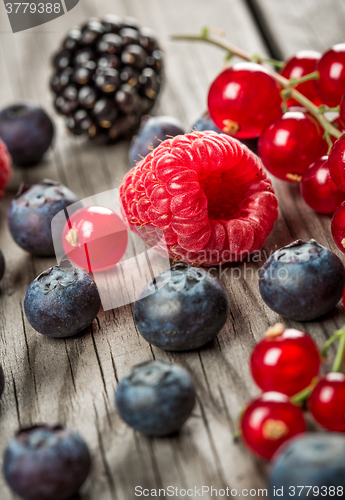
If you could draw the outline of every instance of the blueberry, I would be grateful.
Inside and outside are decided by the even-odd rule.
[[[91,468],[91,458],[87,445],[79,435],[61,426],[40,425],[20,430],[15,438],[11,440],[5,451],[3,465],[4,474],[8,483],[15,493],[26,500],[66,500],[76,493],[85,481]]]
[[[274,458],[269,477],[270,498],[290,499],[295,496],[301,499],[322,498],[329,500],[339,497],[343,498],[345,485],[345,438],[343,434],[329,433],[309,433],[289,441],[279,449]]]
[[[169,351],[181,351],[199,348],[215,338],[225,324],[228,315],[229,307],[227,295],[223,285],[213,276],[202,269],[189,267],[182,265],[178,265],[162,273],[148,284],[139,294],[134,310],[134,318],[139,331],[147,341],[156,346]]]
[[[154,360],[134,366],[126,376],[120,381],[115,396],[118,412],[125,422],[136,430],[148,435],[161,436],[169,435],[179,430],[192,412],[195,402],[195,390],[193,382],[188,372],[183,368],[175,364],[169,364],[160,360]]]
[[[35,165],[39,163],[48,149],[51,145],[54,137],[54,125],[50,118],[44,110],[37,106],[24,104],[18,104],[3,109],[0,113],[0,136],[5,143],[12,157],[14,163],[19,166],[27,167]]]
[[[210,117],[208,113],[206,113],[198,119],[191,128],[193,130],[197,129],[196,130],[200,132],[209,130],[214,131],[218,133],[222,133],[222,131],[218,128]]]
[[[191,128],[193,130],[195,129],[200,132],[208,130],[214,131],[218,133],[223,133],[215,124],[208,113],[206,113],[198,119]],[[254,138],[250,139],[238,139],[241,143],[247,146],[250,150],[256,154],[258,154],[258,138]]]
[[[69,261],[63,261],[59,266],[55,266],[44,271],[31,283],[26,292],[24,300],[24,308],[27,319],[33,328],[41,334],[51,337],[68,337],[74,335],[89,326],[98,314],[101,303],[100,298],[96,284],[86,271],[71,265]]]
[[[264,302],[277,313],[290,319],[300,321],[306,321],[315,319],[325,314],[334,308],[341,298],[345,282],[345,269],[340,259],[331,251],[312,240],[308,242],[298,240],[278,250],[267,260],[260,272],[259,281],[259,289]]]
[[[1,281],[4,275],[5,271],[5,261],[4,256],[1,250],[0,251],[0,281]]]
[[[182,125],[177,119],[167,116],[162,116],[154,117],[144,116],[141,122],[140,129],[137,136],[132,139],[129,154],[129,159],[131,164],[134,165],[136,161],[140,161],[141,157],[146,157],[150,152],[150,148],[155,148],[163,141],[167,139],[167,136],[172,136],[183,135],[184,131]]]
[[[51,222],[55,215],[64,209],[78,201],[77,196],[65,186],[57,182],[46,179],[38,184],[30,186],[22,185],[12,202],[8,214],[8,223],[11,234],[17,244],[25,250],[33,254],[43,256],[54,256],[54,248],[51,227]],[[75,209],[80,208],[76,205]],[[63,227],[60,228],[62,233]]]

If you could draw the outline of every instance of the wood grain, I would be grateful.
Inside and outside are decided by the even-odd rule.
[[[90,446],[94,464],[92,473],[82,493],[83,500],[135,499],[134,487],[165,488],[170,485],[180,488],[202,487],[248,489],[265,487],[265,466],[232,440],[239,412],[245,403],[258,392],[248,375],[249,352],[266,328],[280,318],[263,304],[258,292],[257,272],[271,252],[294,239],[312,237],[334,250],[329,228],[330,218],[315,215],[302,201],[296,186],[274,182],[280,203],[280,217],[265,246],[259,262],[250,261],[223,268],[222,280],[229,294],[231,313],[226,325],[215,342],[198,351],[185,353],[167,353],[148,344],[139,334],[133,321],[133,304],[99,314],[91,328],[74,338],[63,340],[48,339],[36,333],[27,322],[23,310],[23,298],[29,284],[40,271],[54,264],[54,260],[33,258],[16,246],[7,230],[6,212],[15,190],[21,181],[33,183],[45,177],[61,181],[83,198],[115,186],[129,168],[127,141],[112,147],[98,147],[67,135],[61,118],[54,114],[47,84],[50,73],[49,60],[68,28],[91,16],[101,16],[109,12],[133,16],[156,31],[165,50],[167,63],[165,89],[155,113],[177,116],[188,129],[205,108],[208,85],[223,66],[223,54],[216,49],[202,45],[171,42],[169,36],[174,33],[197,32],[205,24],[222,27],[230,40],[255,53],[265,53],[265,46],[249,9],[242,0],[173,0],[96,0],[84,0],[68,14],[46,25],[15,35],[11,34],[8,20],[2,15],[0,22],[0,107],[19,100],[32,100],[40,103],[55,117],[57,136],[55,146],[43,165],[29,170],[17,169],[8,193],[0,205],[0,245],[7,260],[7,272],[1,285],[0,308],[1,361],[6,375],[6,388],[1,403],[0,428],[0,455],[18,427],[40,422],[60,422],[79,432]],[[196,383],[198,402],[192,416],[177,437],[151,440],[134,432],[121,421],[115,410],[114,393],[117,383],[133,364],[154,358],[178,362],[189,369]],[[333,21],[333,14],[324,5],[332,2],[306,0],[292,3],[297,6],[289,11],[290,25],[297,26],[294,32],[284,31],[284,39],[291,39],[291,45],[281,45],[284,53],[308,46],[296,46],[295,31],[315,48],[325,48],[341,36],[345,14],[341,2],[332,1],[338,8],[335,25],[316,35],[313,22],[302,23],[300,14],[303,3],[307,12],[315,6]],[[321,344],[344,319],[340,304],[324,321],[304,324],[286,323],[306,329]],[[273,27],[278,17],[283,27],[286,12],[274,10],[279,2],[265,0],[260,3]],[[0,478],[1,500],[15,498]]]

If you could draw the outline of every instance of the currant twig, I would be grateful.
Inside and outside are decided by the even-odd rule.
[[[339,334],[339,343],[335,360],[332,368],[332,372],[341,372],[343,368],[343,364],[345,348],[345,326],[340,330],[336,332],[334,332]]]
[[[340,335],[342,334],[336,333],[326,341],[323,347],[322,352],[322,357],[327,357],[328,350],[331,345],[342,336]]]
[[[310,100],[294,88],[294,84],[289,80],[277,73],[270,67],[268,66],[269,60],[266,60],[258,56],[254,56],[255,62],[264,65],[269,72],[271,76],[279,85],[285,89],[289,89],[289,96],[292,98],[308,110],[318,121],[325,130],[325,138],[330,146],[332,142],[330,136],[338,138],[343,134],[328,121],[320,111],[318,106],[314,105]],[[200,34],[194,35],[173,35],[172,40],[189,41],[202,41],[216,46],[231,54],[247,61],[252,62],[253,58],[251,54],[244,50],[234,45],[220,36],[213,34],[209,29],[204,28]],[[310,79],[310,75],[306,75],[307,78]],[[315,72],[315,78],[317,77]]]

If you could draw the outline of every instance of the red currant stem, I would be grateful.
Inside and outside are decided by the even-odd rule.
[[[329,122],[319,111],[318,106],[314,105],[311,101],[292,86],[290,81],[275,71],[267,65],[264,59],[257,56],[255,56],[255,62],[259,64],[263,64],[269,72],[272,78],[281,86],[288,91],[289,96],[298,102],[310,112],[319,122],[325,131],[325,138],[330,146],[331,144],[330,135],[339,138],[343,134]],[[200,35],[176,35],[172,36],[172,40],[189,41],[202,41],[216,46],[232,54],[250,62],[253,60],[252,56],[247,52],[224,39],[219,36],[212,34],[208,28],[204,28]]]
[[[337,106],[332,108],[328,108],[328,107],[324,105],[320,105],[319,108],[319,113],[322,114],[326,113],[333,112],[339,113],[340,109],[340,106]]]
[[[345,325],[342,329],[336,332],[337,333],[339,334],[339,339],[340,339],[339,343],[335,360],[332,368],[332,372],[342,372],[343,370],[344,355],[345,349]]]
[[[341,337],[341,335],[342,334],[336,333],[326,341],[324,345],[321,353],[323,358],[326,358],[327,356],[328,350],[331,345]]]
[[[297,79],[298,78],[291,78],[289,79],[290,85],[295,87],[296,86],[300,84],[308,81],[313,80],[319,79],[319,75],[320,76],[318,71],[315,71],[302,77]]]
[[[291,402],[294,404],[299,405],[303,403],[306,399],[308,399],[315,385],[316,384],[311,384],[311,385],[307,387],[307,388],[291,398]]]
[[[237,442],[241,436],[242,435],[242,431],[241,430],[237,430],[233,433],[232,437],[234,442]]]

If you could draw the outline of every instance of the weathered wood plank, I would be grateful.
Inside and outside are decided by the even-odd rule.
[[[342,0],[326,0],[322,2],[319,1],[307,0],[300,1],[296,0],[282,0],[278,1],[272,0],[248,0],[248,3],[252,5],[254,11],[263,22],[267,30],[267,36],[273,44],[284,57],[289,57],[298,50],[310,49],[322,52],[329,48],[333,44],[339,43],[344,41],[344,31],[345,5]]]

